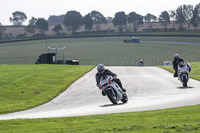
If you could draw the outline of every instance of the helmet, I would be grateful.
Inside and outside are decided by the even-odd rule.
[[[175,53],[174,58],[176,60],[180,59],[180,57],[177,53],[176,55]]]
[[[97,67],[97,71],[101,73],[102,73],[105,68],[103,64],[99,64]]]

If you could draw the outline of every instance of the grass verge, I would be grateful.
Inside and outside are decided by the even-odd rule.
[[[95,66],[81,66],[59,65],[0,65],[0,114],[3,114],[31,108],[47,102],[58,95],[63,91],[73,82],[90,70]]]
[[[32,133],[79,133],[79,132],[83,133],[118,132],[123,133],[127,132],[142,133],[177,133],[181,132],[186,133],[200,133],[200,115],[199,111],[200,109],[200,105],[197,106],[193,106],[171,109],[160,110],[154,111],[143,112],[127,113],[116,114],[102,115],[87,116],[77,117],[59,118],[43,119],[26,119],[10,120],[6,120],[0,121],[0,132],[2,131],[5,133],[15,132],[16,133],[23,133],[27,132]]]

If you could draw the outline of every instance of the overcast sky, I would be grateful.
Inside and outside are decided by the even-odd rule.
[[[162,11],[166,11],[173,10],[177,9],[177,7],[184,4],[188,5],[189,4],[194,6],[200,3],[200,0],[0,0],[0,23],[4,25],[11,25],[10,21],[9,23],[9,18],[12,17],[12,13],[16,11],[20,11],[25,13],[26,14],[28,18],[24,24],[27,24],[31,17],[48,19],[50,15],[60,15],[64,14],[68,11],[75,10],[81,13],[83,16],[90,12],[94,10],[101,12],[105,17],[114,17],[115,13],[120,11],[124,11],[127,15],[128,14],[133,11],[141,15],[145,15],[148,13],[150,13],[158,17]]]

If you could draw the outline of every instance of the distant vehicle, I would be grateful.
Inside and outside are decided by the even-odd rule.
[[[132,37],[132,39],[130,40],[124,40],[124,43],[140,43],[140,38]]]

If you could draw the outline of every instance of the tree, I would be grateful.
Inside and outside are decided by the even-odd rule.
[[[190,22],[190,24],[192,24],[193,28],[194,26],[196,31],[198,26],[198,22],[197,18],[193,17]]]
[[[179,6],[176,10],[176,16],[175,14],[176,18],[176,23],[180,25],[180,30],[184,29],[183,28],[183,23],[184,25],[186,21],[186,17],[182,6]]]
[[[153,24],[154,22],[155,24],[157,17],[149,13],[145,16],[144,17],[145,23],[148,23],[148,26],[151,31]]]
[[[2,26],[1,22],[0,24],[0,39],[2,39],[5,31],[6,31],[6,28]]]
[[[29,23],[28,26],[24,28],[26,32],[27,32],[31,34],[35,34],[36,30],[36,25],[37,19],[33,17],[32,17],[30,21],[29,19]]]
[[[188,27],[188,30],[190,30],[190,23],[191,19],[193,16],[193,5],[183,5],[183,12],[185,16]]]
[[[170,22],[170,16],[168,12],[167,11],[163,11],[159,17],[159,19],[158,19],[160,23],[162,23],[164,26],[166,31],[167,28],[167,24],[171,23]]]
[[[198,13],[198,25],[200,25],[200,3],[195,6],[195,7]]]
[[[48,21],[43,18],[38,18],[36,24],[37,29],[38,29],[41,34],[45,34],[43,33],[46,32],[48,30],[49,24],[48,26]]]
[[[195,5],[197,6],[194,8],[192,15],[193,13],[193,17],[191,19],[190,24],[194,25],[192,26],[195,27],[195,31],[199,24],[198,20],[199,22],[200,18],[200,3],[199,5]]]
[[[91,14],[89,13],[86,15],[85,15],[83,19],[84,19],[85,30],[90,30],[88,31],[92,30],[93,26],[93,21],[91,17]]]
[[[113,19],[112,17],[107,17],[107,20],[106,18],[107,23],[112,23]]]
[[[50,16],[48,19],[49,26],[50,25],[62,24],[64,19],[64,15],[58,15],[60,16],[52,15],[54,16]]]
[[[143,16],[140,15],[134,12],[130,12],[132,13],[129,13],[128,18],[128,22],[133,24],[133,28],[134,26],[133,30],[136,32],[137,31],[137,27],[141,24],[143,24]]]
[[[79,12],[75,11],[68,11],[65,15],[64,21],[63,22],[66,28],[69,28],[71,31],[72,29],[73,35],[77,29],[78,30],[83,23],[83,18],[81,14]]]
[[[10,17],[10,22],[11,22],[15,25],[20,26],[27,18],[26,14],[22,12],[18,11],[17,11],[13,13],[12,12],[13,17]]]
[[[169,14],[171,19],[170,19],[173,24],[173,29],[175,29],[175,24],[176,18],[176,14],[175,10],[171,10],[170,12],[169,10]]]
[[[54,32],[58,35],[60,30],[61,32],[63,30],[61,25],[59,24],[58,24],[51,30]]]
[[[106,24],[107,23],[106,19],[100,12],[96,11],[92,11],[91,13],[91,17],[93,21],[93,23],[95,26],[97,31],[99,31],[100,27],[100,24],[104,24],[102,23]]]
[[[123,30],[123,26],[126,25],[126,17],[125,12],[119,12],[115,14],[115,18],[113,18],[113,23],[116,27],[117,25],[121,34]]]

